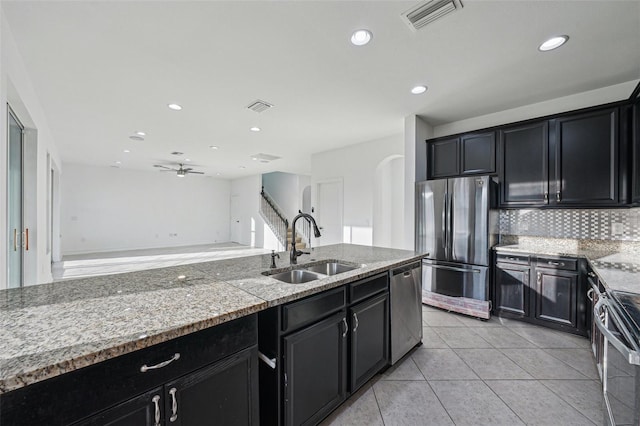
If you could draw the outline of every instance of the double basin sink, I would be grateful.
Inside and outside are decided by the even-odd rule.
[[[342,261],[328,260],[306,265],[301,265],[296,269],[289,270],[282,272],[278,272],[278,270],[262,272],[262,274],[283,282],[291,284],[298,284],[305,283],[330,276],[354,270],[361,266]]]

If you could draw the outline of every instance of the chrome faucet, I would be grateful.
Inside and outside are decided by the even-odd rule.
[[[314,236],[317,238],[321,236],[320,231],[316,223],[314,218],[309,214],[300,212],[299,210],[299,214],[293,219],[292,224],[292,238],[290,256],[290,264],[297,264],[297,258],[303,254],[310,254],[310,252],[305,252],[297,250],[295,246],[296,240],[296,223],[299,218],[304,218],[312,224],[314,231]]]

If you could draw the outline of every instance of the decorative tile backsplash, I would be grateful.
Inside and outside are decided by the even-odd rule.
[[[501,210],[499,216],[500,234],[505,235],[536,236],[541,237],[630,241],[640,241],[640,207],[631,209],[591,209],[535,210],[531,209],[523,210]]]

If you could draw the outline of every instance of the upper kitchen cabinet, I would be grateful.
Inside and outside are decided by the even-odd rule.
[[[535,206],[548,204],[549,183],[548,178],[548,123],[545,121],[536,123],[507,128],[499,131],[500,184],[500,197],[502,206]]]
[[[460,172],[459,153],[459,138],[439,140],[428,143],[428,154],[429,158],[428,165],[428,175],[430,179],[458,176]]]
[[[454,138],[450,137],[428,141],[428,175],[429,179],[485,174],[492,174],[496,172],[495,161],[496,144],[495,137],[495,132],[487,132],[483,133],[465,134]]]
[[[619,189],[619,108],[613,108],[550,120],[551,129],[550,140],[553,149],[550,153],[550,162],[554,167],[550,170],[553,202],[558,205],[579,206],[616,205],[620,200]]]

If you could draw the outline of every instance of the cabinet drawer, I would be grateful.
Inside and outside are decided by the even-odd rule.
[[[120,403],[169,381],[209,364],[257,343],[257,322],[254,314],[124,355],[68,373],[7,393],[0,396],[0,405],[3,424],[27,424],[66,425]],[[171,359],[176,353],[180,354],[179,358],[162,368],[140,371],[143,365],[151,366]],[[52,403],[52,395],[58,395],[61,399],[60,403]]]
[[[496,262],[506,263],[510,263],[527,265],[530,263],[530,259],[528,255],[517,254],[505,253],[497,253],[496,258]]]
[[[387,290],[388,288],[388,273],[383,273],[357,282],[351,283],[349,286],[350,303],[355,303],[371,296]]]
[[[340,310],[344,308],[346,304],[346,291],[344,286],[288,304],[282,307],[282,332],[289,332],[318,320],[332,313]]]
[[[557,269],[569,270],[573,271],[577,270],[577,259],[561,258],[554,258],[538,257],[536,263],[536,267],[541,267]]]

